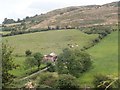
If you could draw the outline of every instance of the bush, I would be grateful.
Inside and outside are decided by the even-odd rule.
[[[43,60],[43,55],[41,53],[37,52],[33,55],[34,57],[35,62],[38,62],[36,64],[38,68],[38,71],[41,64],[42,58]]]
[[[25,68],[28,69],[26,68],[31,68],[35,66],[37,62],[35,60],[33,57],[27,57],[24,62],[25,64]]]
[[[56,70],[55,64],[51,62],[47,62],[47,66],[48,66],[50,67],[46,70],[50,72],[55,72]]]
[[[76,50],[64,49],[62,54],[59,55],[57,62],[57,69],[59,74],[68,74],[68,73],[72,75],[77,77],[82,73],[89,69],[92,64],[92,62],[90,56],[90,55],[85,52],[79,51],[81,50]]]
[[[25,52],[26,56],[29,56],[33,53],[29,50],[26,50]]]
[[[36,80],[36,84],[37,88],[53,88],[51,89],[55,88],[53,89],[67,90],[79,90],[80,86],[77,81],[77,79],[73,76],[68,74],[67,76],[67,74],[63,74],[59,76],[55,73],[45,72],[43,73],[42,73],[38,76]]]
[[[100,40],[101,39],[97,38],[93,40],[94,45],[95,44],[99,42]]]
[[[118,88],[118,82],[119,84],[118,79],[114,78],[109,77],[111,76],[100,75],[96,75],[95,77],[94,75],[94,79],[93,83],[95,87],[96,88],[101,90],[101,88],[104,90],[111,90],[113,88]]]
[[[62,74],[64,75],[60,75],[60,76],[57,83],[57,88],[59,88],[61,90],[79,90],[80,87],[77,81],[76,82],[76,78],[71,75],[70,75]]]
[[[48,86],[50,89],[50,87],[55,88],[58,78],[59,77],[55,77],[52,73],[45,72],[47,73],[42,73],[41,72],[40,77],[37,78],[37,87],[41,88],[43,86]]]

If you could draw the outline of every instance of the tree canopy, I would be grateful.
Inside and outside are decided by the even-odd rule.
[[[79,77],[79,74],[84,72],[89,69],[92,63],[90,56],[90,55],[85,52],[79,50],[75,50],[65,49],[64,48],[63,53],[60,54],[58,58],[58,62],[57,63],[58,69],[57,69],[59,74],[70,74],[77,77],[78,75]]]
[[[13,58],[12,54],[13,52],[13,48],[12,48],[6,43],[2,43],[2,87],[4,88],[13,81],[14,75],[13,76],[10,72],[9,74],[9,71],[14,69],[15,67],[16,69],[16,66],[13,62]]]

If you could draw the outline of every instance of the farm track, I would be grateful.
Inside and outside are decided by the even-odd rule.
[[[29,78],[33,76],[43,72],[47,70],[49,67],[47,67],[43,69],[30,75],[25,77],[19,80],[24,80]]]

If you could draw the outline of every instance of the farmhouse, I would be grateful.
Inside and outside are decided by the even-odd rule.
[[[52,61],[53,62],[57,60],[57,55],[53,52],[47,55],[44,55],[44,56],[43,60],[48,61]]]

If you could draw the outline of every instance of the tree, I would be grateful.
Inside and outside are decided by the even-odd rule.
[[[42,58],[43,60],[43,55],[40,53],[38,52],[34,54],[34,57],[37,62],[38,70],[41,64]]]
[[[17,22],[21,22],[20,18],[18,18]]]
[[[29,19],[31,17],[27,16],[26,15],[26,19]]]
[[[29,56],[33,53],[29,50],[26,50],[25,52],[26,56]]]
[[[48,64],[46,65],[50,67],[46,70],[50,72],[55,72],[56,71],[56,67],[54,63],[52,62],[48,62],[45,64]]]
[[[57,85],[55,86],[61,90],[79,90],[80,87],[77,81],[76,82],[76,78],[71,75],[63,74],[64,75],[60,75],[58,81]]]
[[[13,81],[14,77],[14,75],[10,74],[9,71],[14,69],[15,67],[16,69],[16,66],[13,62],[13,56],[12,58],[13,49],[6,43],[2,43],[2,87],[4,88],[8,86],[6,85],[8,85]]]
[[[57,66],[58,70],[57,68],[59,74],[70,74],[77,77],[82,73],[89,69],[92,63],[90,57],[90,55],[86,53],[79,50],[76,50],[64,49],[62,54],[60,54],[57,61],[57,64],[58,68]]]
[[[37,64],[36,60],[32,57],[28,57],[26,58],[24,64],[25,62],[25,66],[26,68],[33,67],[36,65],[37,65]]]
[[[11,19],[8,19],[6,17],[2,23],[4,24],[8,24],[15,23],[15,20]]]

